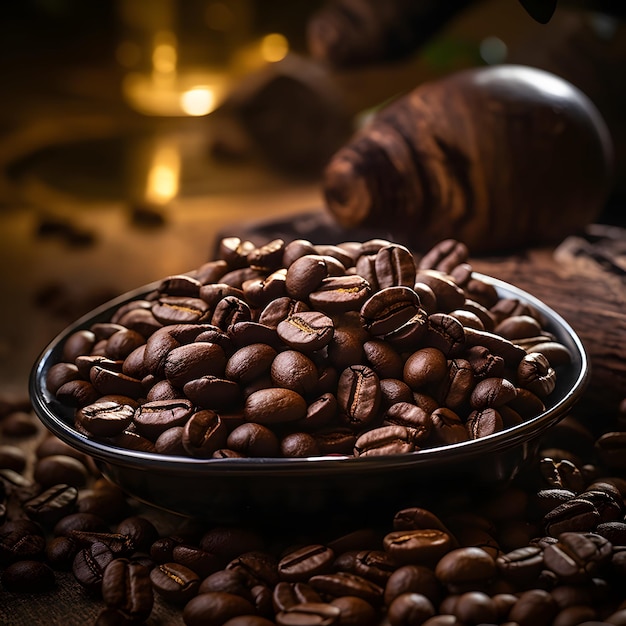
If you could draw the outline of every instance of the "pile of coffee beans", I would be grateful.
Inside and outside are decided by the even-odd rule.
[[[86,436],[126,448],[201,458],[261,457],[307,457],[323,455],[367,456],[402,453],[479,438],[518,424],[544,411],[545,401],[555,387],[558,368],[571,362],[570,351],[545,329],[540,313],[523,300],[499,297],[495,287],[473,274],[465,244],[445,239],[420,258],[401,245],[381,239],[319,246],[304,240],[274,240],[261,247],[234,237],[221,240],[219,257],[188,274],[165,277],[154,291],[119,307],[109,320],[71,334],[64,345],[62,360],[48,369],[47,387],[61,402],[76,408],[74,427]]]
[[[603,416],[602,428],[595,434],[580,418],[567,417],[542,438],[539,456],[509,484],[489,491],[458,488],[446,493],[406,493],[406,505],[381,524],[368,528],[367,520],[355,519],[339,528],[316,520],[285,524],[279,528],[256,525],[254,520],[231,526],[206,524],[200,520],[183,520],[163,532],[157,518],[100,476],[91,461],[51,434],[40,440],[27,464],[18,461],[22,448],[8,443],[0,454],[0,489],[3,513],[0,528],[0,597],[7,602],[18,595],[49,597],[52,603],[65,575],[97,608],[96,626],[180,622],[190,626],[469,626],[481,624],[532,626],[594,624],[626,625],[626,403],[612,415]]]

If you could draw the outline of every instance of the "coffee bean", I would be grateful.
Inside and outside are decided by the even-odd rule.
[[[519,587],[526,588],[532,585],[536,581],[544,566],[543,557],[543,550],[536,546],[526,546],[514,550],[506,554],[499,555],[495,562],[499,573],[507,580]]]
[[[160,564],[150,571],[150,579],[155,590],[163,599],[174,604],[182,604],[186,602],[196,595],[200,581],[199,576],[189,568],[174,562]]]
[[[381,397],[379,379],[375,372],[367,366],[355,365],[344,370],[339,378],[337,396],[338,406],[341,420],[351,428],[360,429],[374,421],[377,415]]]
[[[410,287],[396,286],[398,287],[388,287],[373,294],[361,307],[360,314],[364,328],[374,336],[378,337],[386,335],[396,330],[411,319],[414,315],[418,314],[420,306],[419,297]]]
[[[88,475],[88,471],[84,464],[72,457],[64,455],[54,455],[39,459],[36,463],[34,470],[34,478],[42,487],[47,488],[55,485],[64,483],[77,488],[83,487],[86,483]]]
[[[5,522],[0,528],[0,563],[7,564],[22,560],[37,560],[43,555],[45,548],[45,539],[41,527],[35,523],[29,520],[22,520],[18,519]]]
[[[139,434],[144,436],[151,440],[156,440],[160,434],[169,428],[177,426],[184,426],[191,416],[193,412],[193,405],[189,400],[183,399],[176,399],[174,400],[168,400],[149,402],[143,404],[134,412],[133,421]]]
[[[49,488],[37,496],[23,503],[23,510],[29,517],[45,526],[52,526],[57,523],[60,519],[72,511],[76,503],[78,496],[78,490],[74,487],[64,484],[58,484]]]
[[[416,529],[414,530],[404,530],[392,531],[385,536],[383,541],[384,549],[401,564],[418,564],[433,565],[447,553],[453,545],[453,540],[447,532],[436,529]]]
[[[496,563],[490,554],[478,547],[471,546],[458,548],[449,551],[440,559],[435,568],[435,574],[438,580],[443,584],[453,593],[465,592],[470,589],[474,589],[490,580],[496,574]]]
[[[405,454],[413,451],[417,449],[413,438],[413,429],[400,425],[389,425],[369,430],[357,438],[354,447],[354,454],[358,457],[374,456],[392,454]]]
[[[322,574],[311,577],[309,584],[317,591],[323,594],[327,594],[332,597],[353,596],[358,597],[366,601],[375,606],[379,605],[382,599],[383,591],[382,587],[360,576],[344,572],[335,572],[337,573]]]
[[[335,315],[349,311],[358,311],[371,294],[371,287],[367,280],[357,275],[346,275],[344,276],[333,276],[323,279],[316,289],[309,294],[309,301],[314,308],[330,315]]]
[[[270,425],[295,421],[305,417],[307,408],[304,398],[293,390],[275,387],[263,389],[253,393],[246,399],[245,410],[246,420],[265,425]]]
[[[281,340],[290,347],[308,354],[321,349],[330,343],[334,332],[333,320],[322,313],[314,311],[304,311],[297,313],[293,313],[278,324],[276,330]]]
[[[6,445],[0,445],[0,469],[9,469],[19,473],[23,472],[26,466],[27,460],[26,455],[22,449],[16,446],[4,444]]]
[[[102,581],[102,599],[108,607],[120,611],[123,615],[136,622],[142,621],[148,618],[152,610],[154,600],[148,567],[124,559],[118,558],[110,562],[104,571]]]
[[[329,571],[335,556],[333,551],[326,547],[321,545],[310,545],[291,552],[283,557],[278,564],[278,573],[281,580],[291,582],[306,581],[312,576]]]
[[[72,566],[72,572],[78,583],[90,592],[95,592],[99,590],[101,586],[105,569],[115,558],[113,553],[107,545],[96,541],[78,552],[75,557]]]
[[[557,543],[547,546],[544,550],[544,560],[545,566],[556,574],[560,580],[569,583],[575,583],[587,580],[610,558],[612,546],[605,538],[594,533],[585,533],[565,532],[560,534]]]
[[[26,593],[39,593],[48,591],[52,589],[56,586],[56,581],[54,573],[45,563],[35,560],[20,560],[9,565],[2,573],[0,578],[4,589],[11,592]]]
[[[200,458],[210,458],[215,451],[225,445],[227,436],[227,427],[221,419],[218,414],[210,410],[196,411],[183,426],[182,443],[184,449],[190,456]]]
[[[133,419],[135,408],[127,404],[111,401],[100,401],[83,407],[76,412],[75,418],[77,423],[94,436],[101,437],[112,437],[121,433],[129,426]]]
[[[295,350],[286,350],[276,355],[271,364],[271,369],[270,369],[272,380],[275,386],[290,389],[305,397],[313,392],[316,388],[318,380],[318,372],[314,362],[307,356]]]
[[[378,285],[381,290],[387,287],[401,286],[412,287],[416,281],[416,267],[414,258],[412,254],[406,247],[396,244],[390,244],[379,249],[374,260],[374,268]]]

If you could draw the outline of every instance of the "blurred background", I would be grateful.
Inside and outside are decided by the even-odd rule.
[[[4,295],[0,315],[0,370],[5,388],[23,389],[30,365],[49,340],[70,321],[112,296],[170,274],[187,271],[210,259],[217,235],[249,224],[324,211],[320,183],[321,171],[330,157],[378,107],[423,83],[464,68],[511,62],[545,68],[575,83],[596,103],[611,130],[616,150],[617,180],[602,219],[610,224],[623,224],[626,89],[623,9],[614,2],[562,2],[546,24],[534,19],[518,0],[393,1],[341,0],[334,2],[271,0],[23,0],[4,6],[0,29],[0,269]],[[552,2],[524,2],[542,11]]]

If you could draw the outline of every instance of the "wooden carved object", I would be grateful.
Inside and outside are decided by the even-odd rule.
[[[603,119],[591,101],[570,83],[548,72],[524,66],[504,65],[469,69],[417,87],[377,113],[374,119],[333,156],[324,172],[323,188],[327,208],[342,226],[379,228],[418,249],[424,249],[443,239],[452,237],[465,242],[474,253],[499,252],[535,245],[554,243],[592,223],[602,210],[611,186],[612,142]]]

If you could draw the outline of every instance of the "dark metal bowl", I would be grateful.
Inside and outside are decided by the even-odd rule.
[[[131,300],[142,298],[156,287],[157,283],[129,292],[89,313],[64,330],[47,346],[33,366],[30,379],[31,400],[38,417],[51,432],[74,448],[92,457],[104,475],[138,500],[166,510],[219,522],[310,516],[325,511],[334,516],[381,513],[418,502],[429,494],[447,489],[502,485],[511,480],[536,453],[539,437],[569,413],[582,394],[588,378],[588,361],[583,345],[573,329],[555,311],[525,291],[493,278],[480,276],[482,280],[493,284],[501,297],[516,298],[530,304],[544,316],[546,328],[572,353],[571,364],[559,368],[556,388],[549,398],[545,412],[516,426],[483,438],[406,454],[361,458],[346,457],[203,459],[169,456],[120,448],[89,439],[73,428],[74,408],[61,404],[46,388],[47,370],[60,360],[64,342],[75,331],[109,319],[119,306]]]

